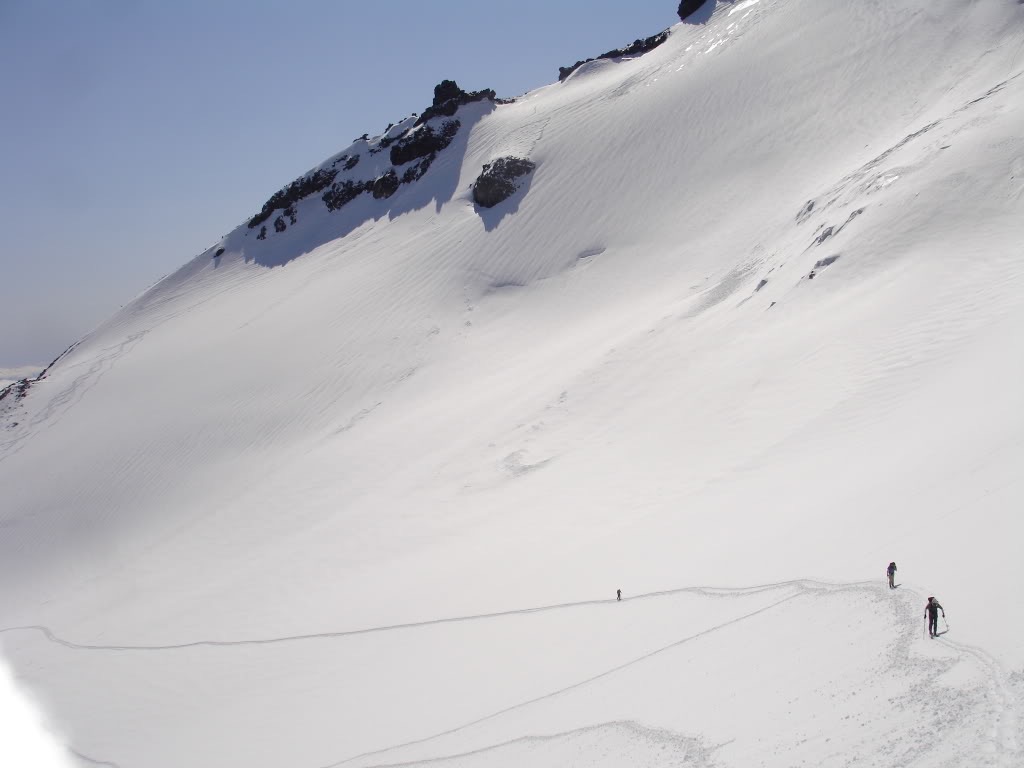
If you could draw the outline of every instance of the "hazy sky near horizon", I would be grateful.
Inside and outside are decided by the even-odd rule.
[[[506,5],[469,0],[397,1],[388,4],[319,0],[223,0],[219,2],[135,0],[0,1],[0,178],[0,206],[4,212],[0,257],[0,368],[45,364],[158,279],[182,265],[255,212],[272,193],[364,133],[379,134],[387,124],[427,106],[440,79],[454,79],[467,90],[494,88],[500,96],[514,96],[557,80],[558,68],[655,33],[677,22],[675,0],[524,0]]]

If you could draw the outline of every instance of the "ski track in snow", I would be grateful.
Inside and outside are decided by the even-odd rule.
[[[659,655],[742,622],[748,622],[795,599],[854,591],[868,594],[881,600],[878,582],[835,583],[802,579],[742,587],[695,586],[645,593],[625,598],[625,603],[674,595],[693,594],[716,598],[740,597],[772,592],[796,590],[762,607],[667,644],[571,684],[490,713],[457,726],[420,738],[357,754],[322,766],[331,768],[386,755],[395,751],[423,745],[467,730],[505,715],[560,696],[613,675]],[[74,642],[61,638],[44,625],[1,628],[0,633],[39,632],[50,642],[72,650],[100,652],[170,652],[203,647],[221,648],[289,643],[347,637],[543,613],[599,605],[615,608],[616,600],[603,599],[576,602],[343,631],[279,637],[222,641],[204,640],[168,645],[103,645]],[[946,637],[947,629],[936,641],[936,645],[952,649],[958,659],[969,658],[977,662],[985,674],[985,696],[990,703],[992,722],[984,736],[982,765],[1004,768],[1019,765],[1018,720],[1012,686],[999,663],[982,649],[952,641]],[[566,733],[525,735],[502,743],[454,754],[404,762],[382,763],[361,763],[366,768],[378,768],[432,764],[487,754],[513,745],[562,739],[582,733],[612,728],[622,728],[673,744],[687,756],[688,764],[709,765],[701,740],[694,735],[649,728],[635,722],[613,721]],[[905,645],[897,654],[905,655],[916,638],[919,623],[914,605],[923,604],[924,597],[907,587],[902,587],[893,595],[904,602],[901,624]],[[116,763],[92,758],[72,749],[73,755],[90,764],[123,768]]]
[[[636,738],[657,743],[661,750],[671,750],[655,766],[677,766],[681,763],[694,768],[715,765],[710,758],[710,751],[698,740],[666,729],[649,727],[634,721],[621,720],[606,722],[575,730],[552,734],[522,736],[502,743],[456,754],[441,756],[417,761],[380,764],[366,768],[402,768],[406,766],[425,765],[454,762],[476,757],[493,757],[496,753],[517,745],[549,745],[553,742],[562,741],[586,735],[599,735],[616,730],[622,730]],[[635,759],[635,754],[626,749],[620,758],[624,761]]]
[[[790,601],[802,596],[801,592],[783,598],[764,607],[695,634],[691,635],[568,686],[500,710],[456,727],[427,737],[406,742],[383,749],[359,754],[328,765],[322,768],[334,768],[360,759],[385,754],[396,749],[424,744],[444,736],[455,734],[503,715],[561,695],[589,684],[697,639],[711,634],[726,627],[748,620]]]
[[[800,580],[744,588],[687,588],[643,595],[636,598],[695,591],[704,595],[743,594],[796,586],[800,591],[749,613],[679,640],[574,684],[501,710],[451,729],[430,736],[359,754],[321,767],[334,768],[368,758],[375,758],[397,750],[420,745],[455,734],[506,714],[561,695],[616,673],[672,649],[772,610],[794,599],[821,592],[866,591],[874,595],[878,594],[877,582],[862,582],[841,584]],[[939,644],[953,649],[959,658],[968,657],[976,659],[985,671],[987,697],[991,703],[993,721],[983,744],[985,759],[980,765],[991,765],[997,768],[1010,768],[1021,764],[1017,741],[1017,719],[1015,699],[1005,673],[997,661],[981,649],[961,644],[945,638],[948,629],[936,640]],[[502,743],[466,753],[462,753],[394,763],[362,763],[363,768],[400,768],[404,766],[432,764],[500,748]],[[903,611],[904,637],[916,638],[916,612],[912,607]],[[918,592],[902,587],[897,596],[905,601],[908,594],[914,594],[919,605],[925,600]],[[675,733],[673,738],[689,743],[701,743],[690,735]],[[526,739],[548,739],[548,734],[520,737]],[[604,727],[625,724],[616,722],[593,727]]]
[[[89,765],[98,766],[108,766],[111,768],[122,768],[116,763],[92,758],[77,750],[73,749],[69,749],[70,753],[77,759]]]
[[[27,625],[0,629],[0,634],[31,631],[42,633],[49,641],[71,649],[101,651],[170,651],[201,647],[223,647],[276,644],[345,637],[454,623],[484,620],[508,616],[525,615],[585,606],[604,605],[608,603],[608,599],[602,599],[511,610],[507,611],[446,618],[342,631],[265,638],[230,640],[199,640],[183,643],[163,645],[138,645],[92,644],[70,641],[57,636],[50,628],[39,625]],[[687,587],[641,594],[624,599],[630,601],[679,594],[696,594],[708,596],[744,596],[796,586],[811,589],[847,588],[855,585],[833,584],[803,580],[793,580],[782,582],[737,588],[721,587]],[[872,582],[863,582],[864,587]]]
[[[987,757],[994,757],[998,766],[1019,766],[1021,758],[1018,741],[1018,720],[1015,698],[1006,674],[997,660],[982,649],[948,640],[943,634],[939,641],[954,648],[960,655],[974,657],[986,671],[988,696],[993,705],[993,721],[991,729],[986,734],[985,752]]]

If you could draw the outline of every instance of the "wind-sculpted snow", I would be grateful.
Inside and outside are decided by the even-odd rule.
[[[87,765],[287,768],[439,762],[460,765],[583,763],[718,766],[1020,766],[1024,623],[1013,609],[1024,573],[1020,551],[1024,453],[1024,270],[1023,5],[1002,0],[853,3],[832,0],[709,1],[644,56],[593,62],[510,103],[439,98],[443,113],[417,127],[415,116],[350,145],[319,167],[336,171],[330,186],[294,201],[324,178],[284,189],[263,225],[238,230],[151,288],[0,406],[0,625],[5,651]],[[534,167],[494,209],[475,205],[472,182],[501,158],[524,158]],[[950,629],[934,642],[921,635],[925,595],[945,605]],[[444,149],[411,140],[448,119],[461,124]],[[895,559],[903,587],[886,590],[884,566]],[[656,594],[670,584],[722,584]]]

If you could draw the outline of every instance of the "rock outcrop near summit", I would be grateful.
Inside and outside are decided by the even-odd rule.
[[[638,39],[626,46],[609,51],[592,58],[577,61],[571,66],[559,68],[559,81],[563,81],[581,66],[592,61],[603,59],[611,59],[640,56],[659,46],[667,40],[670,30],[665,30],[660,33],[643,39]]]
[[[681,0],[678,7],[677,12],[680,19],[684,21],[703,6],[707,0]]]

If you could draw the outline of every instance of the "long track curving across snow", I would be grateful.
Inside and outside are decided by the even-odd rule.
[[[295,222],[261,240],[245,223],[94,330],[26,389],[0,399],[0,626],[4,653],[82,762],[123,768],[533,764],[747,766],[1015,766],[1023,760],[1024,622],[1013,608],[1024,571],[1020,550],[1024,454],[1024,5],[1012,0],[751,0],[707,3],[701,23],[675,25],[665,43],[640,57],[589,62],[567,78],[506,103],[475,102],[459,108],[460,130],[420,179],[379,200],[367,193],[330,212],[317,194],[295,204]],[[471,187],[484,165],[514,154],[537,164],[513,197],[489,210],[474,206]],[[924,596],[939,596],[952,627],[935,642],[920,636]],[[384,173],[378,136],[325,161],[362,153],[351,174]],[[885,590],[884,569],[894,559],[907,585]],[[660,592],[668,584],[721,585]]]

